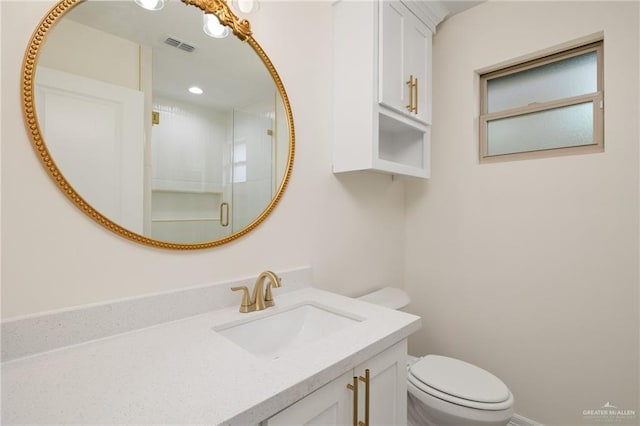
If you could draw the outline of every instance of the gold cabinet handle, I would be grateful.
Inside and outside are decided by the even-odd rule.
[[[409,112],[412,112],[414,107],[413,104],[414,100],[413,99],[414,89],[413,91],[414,82],[413,75],[410,75],[410,79],[406,82],[409,88],[409,105],[406,105],[406,109],[407,108]]]
[[[418,114],[418,78],[415,78],[414,83],[414,87],[415,93],[413,97],[415,103],[413,111],[417,116]]]
[[[347,388],[352,391],[353,391],[353,426],[359,426],[358,417],[358,377],[353,376],[353,383],[351,383],[347,384]]]
[[[370,418],[370,370],[366,368],[365,373],[365,377],[359,376],[359,380],[365,383],[365,422],[359,422],[357,426],[369,426]]]
[[[409,88],[409,105],[406,105],[407,110],[416,114],[418,114],[418,78],[414,78],[413,75],[410,75],[410,79],[406,83]]]
[[[226,227],[229,225],[229,203],[225,202],[224,202],[220,204],[220,220],[221,226]]]

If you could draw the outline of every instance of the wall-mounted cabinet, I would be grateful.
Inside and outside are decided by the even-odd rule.
[[[431,79],[431,56],[432,30],[441,18],[426,19],[424,11],[411,9],[413,3],[397,1],[365,1],[343,0],[333,4],[334,30],[334,98],[333,173],[367,170],[425,178],[429,177],[430,171]]]

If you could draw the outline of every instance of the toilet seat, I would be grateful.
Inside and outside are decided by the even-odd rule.
[[[513,396],[502,381],[487,371],[468,363],[452,358],[435,355],[428,355],[410,366],[408,373],[408,379],[417,389],[442,400],[466,407],[483,410],[503,410],[513,406]]]

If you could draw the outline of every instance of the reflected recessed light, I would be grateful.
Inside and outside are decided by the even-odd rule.
[[[195,94],[203,94],[203,90],[199,87],[195,86],[193,86],[188,89],[190,93]]]

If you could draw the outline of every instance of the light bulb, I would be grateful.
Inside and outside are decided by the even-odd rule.
[[[203,31],[209,36],[216,38],[222,38],[226,37],[229,33],[229,28],[221,24],[217,16],[213,14],[204,14],[204,22]]]
[[[135,0],[135,3],[141,7],[148,10],[155,11],[162,9],[164,6],[164,0]]]
[[[203,90],[199,87],[195,86],[193,86],[188,89],[188,90],[190,93],[198,95],[203,94]]]
[[[248,14],[257,10],[258,6],[258,1],[256,0],[234,0],[233,2],[238,10],[243,13]]]

